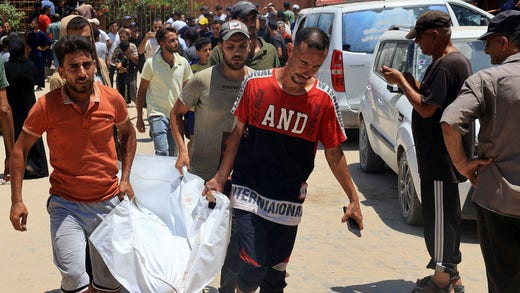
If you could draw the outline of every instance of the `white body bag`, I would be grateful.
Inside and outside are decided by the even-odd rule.
[[[125,199],[109,214],[90,236],[90,240],[101,255],[114,277],[130,292],[160,293],[165,292],[200,292],[219,272],[224,262],[231,229],[231,216],[229,199],[221,193],[212,192],[216,199],[216,205],[210,209],[208,202],[201,194],[205,183],[200,177],[187,173],[182,178],[175,168],[175,158],[171,157],[136,155],[132,168],[130,180],[136,196],[133,201]]]

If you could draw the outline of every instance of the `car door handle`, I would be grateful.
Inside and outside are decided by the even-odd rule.
[[[400,122],[402,122],[404,118],[404,115],[400,112],[399,111],[398,120]]]

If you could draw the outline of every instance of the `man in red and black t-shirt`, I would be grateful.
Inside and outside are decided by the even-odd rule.
[[[358,196],[347,166],[346,160],[340,145],[346,138],[332,90],[313,76],[327,57],[329,38],[324,32],[316,28],[305,28],[297,34],[294,45],[290,44],[291,53],[287,62],[287,67],[253,72],[244,82],[232,110],[238,121],[230,137],[224,158],[215,177],[208,182],[206,193],[210,189],[220,190],[233,169],[231,201],[235,214],[240,246],[241,267],[238,280],[238,292],[254,292],[258,287],[269,292],[281,292],[285,286],[286,267],[295,242],[297,228],[302,215],[302,205],[306,197],[307,185],[306,181],[312,171],[318,142],[322,143],[330,168],[350,200],[349,206],[342,218],[343,223],[351,216],[362,227],[362,217]]]

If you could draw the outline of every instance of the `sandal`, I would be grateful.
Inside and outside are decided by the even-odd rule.
[[[419,278],[416,282],[416,286],[418,286],[412,290],[411,293],[441,293],[446,292],[450,293],[453,288],[451,283],[449,284],[445,287],[439,287],[433,280],[433,276],[427,276],[427,277],[420,279]]]
[[[457,285],[453,284],[456,283],[459,279],[460,281],[460,276],[458,272],[456,272],[454,276],[451,279],[451,283],[453,287],[454,293],[465,293],[465,289],[464,285]]]

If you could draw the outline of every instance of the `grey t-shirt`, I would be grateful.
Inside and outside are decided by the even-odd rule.
[[[207,181],[213,177],[218,169],[224,152],[226,143],[229,136],[233,129],[235,116],[231,113],[231,109],[237,97],[242,81],[232,81],[228,80],[222,75],[218,69],[218,64],[199,72],[194,75],[185,86],[179,98],[185,105],[190,108],[194,106],[195,119],[194,136],[190,156],[191,172],[199,176]],[[252,68],[248,68],[248,73],[254,72]]]

